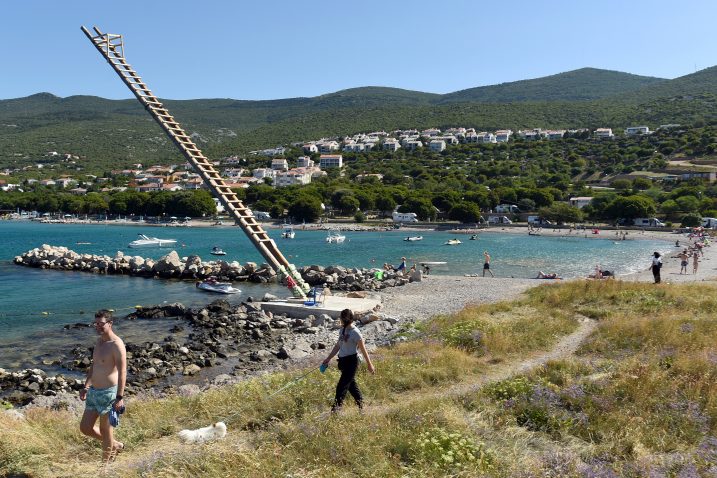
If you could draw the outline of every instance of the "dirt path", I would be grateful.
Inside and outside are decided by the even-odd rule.
[[[408,398],[403,395],[397,403],[372,404],[365,412],[370,415],[379,415],[388,413],[398,406],[404,407],[408,403],[434,398],[455,397],[475,392],[479,390],[488,383],[506,379],[517,374],[521,374],[550,361],[568,357],[574,353],[580,345],[596,328],[598,322],[578,315],[579,327],[574,332],[564,337],[549,351],[538,352],[520,360],[493,365],[488,372],[476,381],[462,382],[445,389],[432,389]],[[118,475],[128,471],[134,471],[141,474],[150,472],[155,465],[162,461],[174,462],[184,460],[189,460],[203,453],[203,446],[184,444],[172,435],[145,444],[142,449],[134,452],[120,454],[115,461],[102,470],[109,476]],[[252,432],[229,430],[228,439],[234,449],[247,450],[251,448],[251,438]],[[304,420],[321,419],[328,415],[326,411],[308,416]],[[346,411],[347,415],[355,414],[355,411]]]

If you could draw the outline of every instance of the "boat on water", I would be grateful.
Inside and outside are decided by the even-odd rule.
[[[404,237],[404,241],[412,242],[424,240],[422,236],[409,236],[405,238]]]
[[[154,237],[149,237],[143,234],[138,234],[139,238],[137,240],[130,242],[128,247],[132,248],[145,247],[160,247],[173,246],[177,241],[173,239],[162,239]]]
[[[225,294],[233,294],[240,293],[241,290],[233,287],[231,283],[227,282],[219,282],[213,279],[208,279],[196,283],[196,288],[209,292]]]
[[[470,238],[470,240],[477,240],[478,238],[477,234],[473,234]]]
[[[334,231],[335,232],[330,232],[325,239],[327,243],[334,243],[339,244],[344,242],[346,238],[346,236],[344,235]]]
[[[455,239],[450,239],[443,244],[446,245],[458,245],[463,243],[458,239],[453,238]]]
[[[281,234],[281,237],[287,239],[294,239],[295,237],[295,232],[292,226],[288,224],[284,224],[284,226],[283,230]]]
[[[214,246],[210,252],[210,254],[218,256],[222,256],[226,255],[226,252],[221,249],[220,247],[216,246]]]

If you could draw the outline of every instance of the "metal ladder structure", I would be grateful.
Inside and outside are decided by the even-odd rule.
[[[250,211],[227,185],[213,166],[170,113],[148,87],[125,59],[122,35],[102,33],[97,27],[93,27],[94,35],[82,25],[82,30],[127,86],[179,149],[201,177],[208,188],[232,216],[272,268],[277,272],[281,281],[293,284],[292,293],[296,298],[305,298],[309,288],[294,265],[290,264]]]

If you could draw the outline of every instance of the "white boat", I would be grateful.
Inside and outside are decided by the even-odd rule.
[[[285,224],[285,225],[280,237],[288,239],[293,239],[295,236],[295,231],[293,230],[293,226]]]
[[[476,234],[473,234],[470,238],[470,240],[477,240],[478,238]]]
[[[423,238],[422,236],[410,236],[405,238],[404,237],[404,241],[412,242],[416,241],[420,241],[424,239]]]
[[[443,244],[445,245],[458,245],[463,243],[458,239],[450,239]]]
[[[216,246],[214,246],[210,252],[210,254],[218,256],[222,256],[226,255],[226,252],[221,249],[220,247]]]
[[[327,243],[335,243],[339,244],[344,242],[346,238],[346,236],[341,234],[338,232],[330,232],[325,239]]]
[[[161,239],[154,237],[149,237],[143,234],[138,234],[139,238],[129,244],[129,248],[146,247],[158,247],[173,246],[177,241],[173,239]]]
[[[225,294],[231,294],[240,293],[241,290],[233,287],[231,283],[225,282],[219,282],[208,280],[204,280],[206,281],[197,282],[196,285],[197,288],[210,292]]]

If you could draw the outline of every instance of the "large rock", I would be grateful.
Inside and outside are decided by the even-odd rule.
[[[154,264],[154,271],[162,275],[172,275],[179,274],[183,267],[183,265],[176,251],[173,251],[163,257]]]

